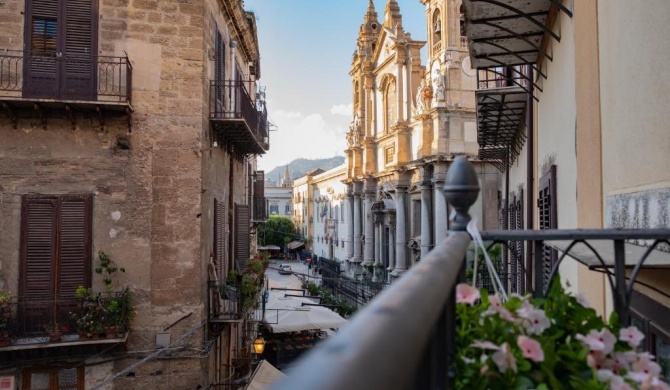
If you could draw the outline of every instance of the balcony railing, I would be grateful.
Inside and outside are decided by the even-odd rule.
[[[267,115],[263,102],[252,100],[244,82],[227,80],[223,81],[211,80],[210,85],[210,120],[214,121],[216,126],[225,130],[224,136],[243,149],[248,149],[252,152],[264,153],[269,147]],[[235,132],[241,124],[244,132]],[[255,145],[248,145],[248,143],[255,143]]]
[[[209,291],[208,297],[209,317],[209,322],[232,322],[241,320],[246,318],[256,322],[262,321],[264,314],[265,292],[268,287],[264,284],[259,284],[252,287],[245,281],[241,278],[233,283],[227,282],[222,283],[214,281],[208,281]]]
[[[445,188],[446,198],[455,211],[450,234],[423,259],[376,297],[333,337],[318,345],[294,367],[287,377],[274,386],[272,390],[403,389],[445,389],[454,387],[454,361],[456,354],[456,284],[465,280],[466,253],[472,237],[465,231],[470,218],[467,211],[475,203],[479,189],[475,170],[465,157],[455,159],[447,174]],[[587,264],[570,250],[577,244],[588,246],[602,267],[615,269],[613,273],[607,272],[614,299],[614,308],[623,324],[628,324],[630,317],[630,301],[636,277],[642,265],[650,256],[651,250],[660,243],[670,243],[670,229],[624,231],[611,229],[598,231],[530,231],[481,233],[484,239],[506,243],[510,241],[531,241],[535,249],[532,265],[534,272],[525,267],[528,283],[527,290],[537,296],[545,295],[547,286],[556,275],[561,262],[566,256]],[[628,266],[635,265],[633,271],[627,276],[624,241],[630,239],[651,240],[650,246],[642,251],[642,256],[628,262]],[[568,241],[562,246],[564,254],[553,265],[547,279],[542,271],[548,240]],[[592,241],[613,243],[613,262],[607,265],[605,252],[599,253]]]
[[[495,88],[512,87],[516,86],[524,88],[528,87],[529,79],[527,67],[523,65],[518,66],[502,67],[489,68],[481,70],[478,70],[478,90]]]
[[[252,221],[267,221],[268,217],[267,210],[267,198],[258,196],[252,196]]]
[[[6,51],[0,54],[0,97],[4,100],[8,98],[32,100],[37,99],[96,102],[125,103],[130,104],[132,88],[132,67],[127,57],[75,55],[69,54],[39,54],[17,51]]]
[[[50,347],[59,346],[69,346],[92,342],[119,342],[119,338],[125,340],[130,319],[129,295],[127,291],[116,293],[106,293],[89,296],[85,299],[44,300],[19,297],[9,304],[0,305],[0,351],[4,349],[11,350],[42,348],[45,343],[51,343]]]

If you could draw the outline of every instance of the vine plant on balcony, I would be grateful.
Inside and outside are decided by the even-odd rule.
[[[457,285],[457,333],[456,384],[459,389],[575,389],[583,390],[670,389],[668,385],[659,379],[660,367],[649,353],[636,351],[644,335],[633,326],[626,328],[620,326],[616,313],[612,314],[606,323],[581,296],[571,296],[564,291],[559,282],[553,284],[546,299],[525,297],[513,295],[504,303],[499,295],[490,295],[466,284]]]

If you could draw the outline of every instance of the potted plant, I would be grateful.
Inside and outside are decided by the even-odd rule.
[[[45,325],[45,329],[47,332],[49,336],[49,340],[52,342],[56,342],[61,340],[62,336],[61,328],[58,322],[52,321],[49,324]]]
[[[9,345],[11,342],[11,340],[8,328],[8,320],[4,318],[0,318],[0,347],[4,347]]]
[[[574,296],[567,294],[559,283],[553,283],[547,298],[534,298],[512,295],[506,302],[497,294],[491,295],[466,284],[458,284],[456,294],[458,323],[457,327],[455,368],[457,389],[586,389],[595,390],[618,389],[670,389],[667,385],[659,380],[660,367],[648,353],[636,351],[644,335],[634,326],[623,328],[614,312],[606,322],[597,314],[580,295]]]
[[[1,312],[3,319],[7,319],[11,318],[11,306],[13,298],[12,294],[10,292],[0,291],[0,314]]]

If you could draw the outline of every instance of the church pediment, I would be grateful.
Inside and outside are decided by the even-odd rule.
[[[373,57],[373,62],[376,67],[386,62],[390,57],[395,57],[396,53],[395,47],[397,42],[397,38],[392,30],[384,27],[378,39],[375,51]]]

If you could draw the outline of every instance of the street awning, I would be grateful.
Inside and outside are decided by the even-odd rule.
[[[463,0],[466,23],[466,31],[473,67],[478,69],[485,68],[526,64],[537,64],[542,55],[552,61],[551,55],[546,53],[547,39],[552,38],[560,42],[560,35],[551,28],[555,17],[560,10],[572,18],[572,12],[562,4],[562,0]]]
[[[248,390],[267,390],[273,385],[281,379],[285,377],[285,375],[271,364],[263,359],[253,372],[248,385],[243,389]]]
[[[280,250],[281,248],[275,245],[268,245],[266,246],[258,246],[257,249],[260,250]]]
[[[308,298],[294,297],[286,297],[284,292],[279,293],[275,291],[270,291],[268,300],[265,307],[265,322],[272,333],[280,333],[307,330],[339,328],[348,322],[347,320],[328,308],[321,306],[310,306],[315,303]],[[308,306],[302,306],[303,303],[308,304]]]
[[[304,242],[300,241],[291,241],[287,246],[289,250],[294,250],[300,247],[305,245]]]

